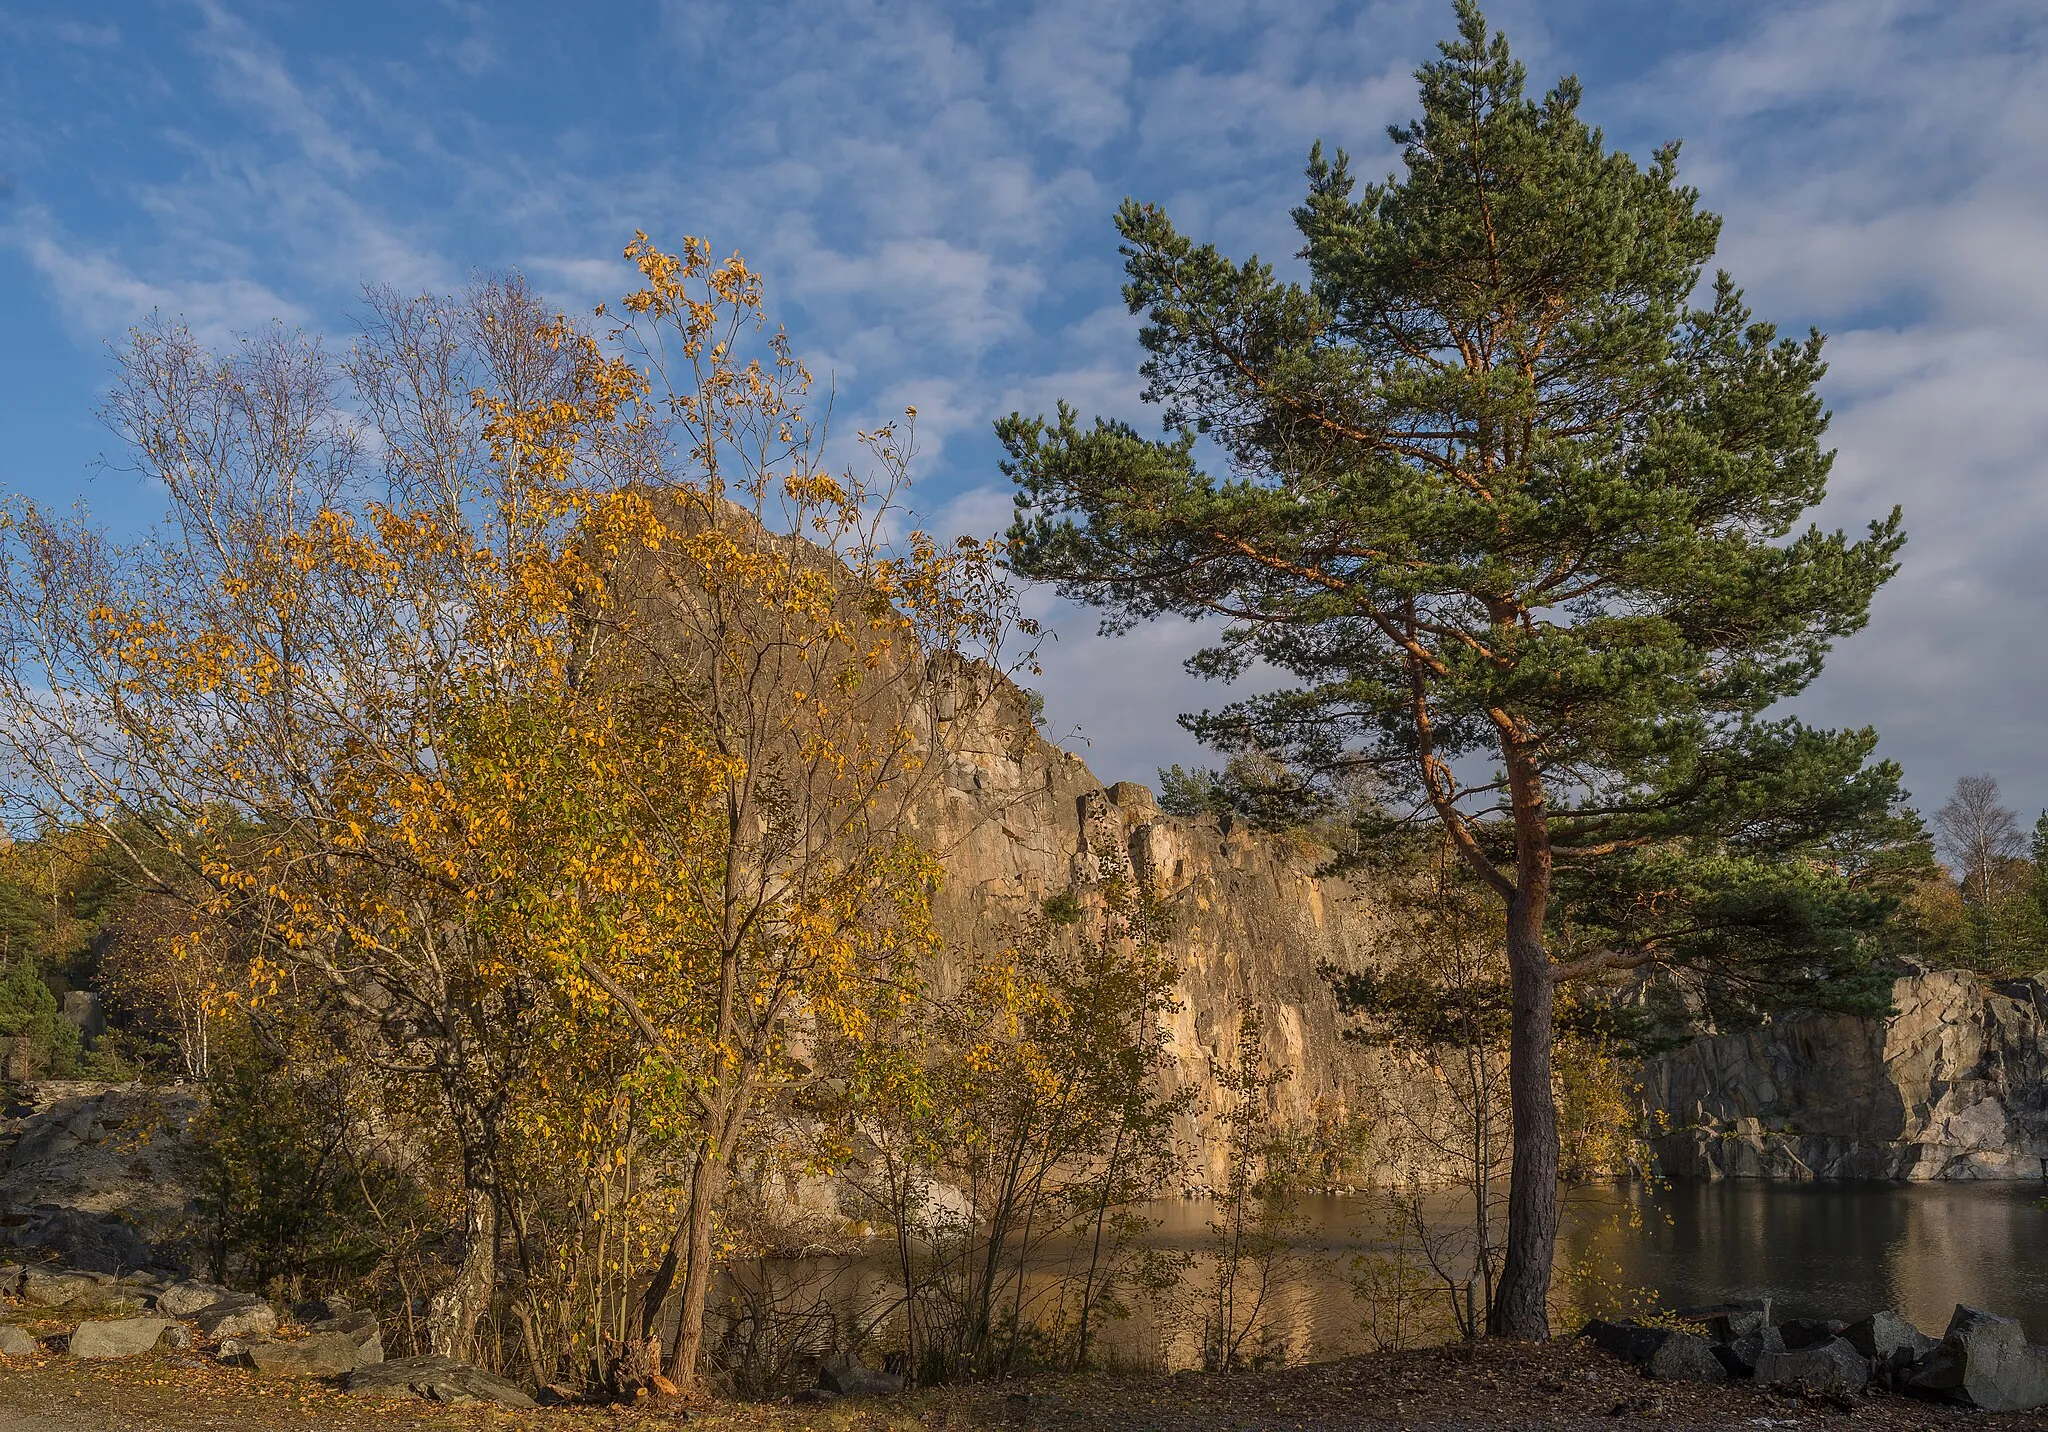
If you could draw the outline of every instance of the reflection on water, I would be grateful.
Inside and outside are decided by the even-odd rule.
[[[2044,1191],[2038,1184],[1785,1184],[1733,1181],[1678,1183],[1650,1193],[1633,1186],[1582,1201],[1565,1224],[1560,1260],[1591,1256],[1620,1268],[1626,1282],[1657,1289],[1668,1306],[1770,1293],[1784,1314],[1853,1317],[1878,1308],[1894,1308],[1937,1335],[1959,1301],[2021,1319],[2034,1341],[2048,1341],[2048,1212],[2036,1205]],[[1641,1214],[1638,1220],[1615,1217],[1624,1209]]]
[[[2048,1341],[2048,1219],[2039,1185],[1806,1185],[1733,1182],[1574,1189],[1566,1205],[1559,1243],[1559,1283],[1591,1277],[1593,1302],[1622,1291],[1647,1290],[1666,1308],[1770,1294],[1780,1314],[1855,1317],[1881,1308],[1895,1308],[1937,1335],[1958,1301],[2020,1318],[2034,1341]],[[1357,1262],[1389,1251],[1381,1201],[1362,1197],[1306,1199],[1298,1237],[1274,1270],[1260,1320],[1289,1363],[1334,1358],[1371,1349],[1366,1305],[1355,1292]],[[1156,1247],[1188,1254],[1190,1264],[1178,1298],[1141,1301],[1108,1332],[1107,1352],[1126,1362],[1182,1368],[1199,1360],[1202,1290],[1214,1277],[1207,1227],[1216,1205],[1175,1199],[1152,1206]],[[828,1271],[838,1314],[846,1323],[886,1331],[897,1296],[886,1259],[804,1260],[810,1275]],[[1439,1216],[1456,1220],[1458,1205],[1446,1198]]]

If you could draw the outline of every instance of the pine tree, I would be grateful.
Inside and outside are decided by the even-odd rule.
[[[1262,662],[1296,684],[1183,720],[1218,749],[1263,756],[1299,807],[1368,768],[1393,815],[1442,825],[1475,879],[1504,906],[1512,990],[1513,1183],[1506,1259],[1490,1330],[1524,1338],[1545,1336],[1559,1165],[1551,1060],[1557,988],[1657,966],[1688,979],[1688,1007],[1723,1021],[1775,1005],[1882,1010],[1890,983],[1869,967],[1869,934],[1888,908],[1881,884],[1919,837],[1917,818],[1896,813],[1898,770],[1873,758],[1874,732],[1817,730],[1767,713],[1814,679],[1832,642],[1859,629],[1904,540],[1896,510],[1859,540],[1797,524],[1826,490],[1821,336],[1782,340],[1722,274],[1694,302],[1720,223],[1678,179],[1675,143],[1642,168],[1581,120],[1575,79],[1528,100],[1524,71],[1472,4],[1459,0],[1457,38],[1419,72],[1422,118],[1392,131],[1407,173],[1361,186],[1345,154],[1313,149],[1298,224],[1310,281],[1305,287],[1183,237],[1159,208],[1127,200],[1119,213],[1131,310],[1144,313],[1146,399],[1162,406],[1171,435],[1153,442],[1120,422],[1008,418],[997,424],[1021,510],[1012,531],[1018,568],[1104,609],[1107,633],[1160,614],[1222,615],[1229,623],[1190,669],[1226,679]]]

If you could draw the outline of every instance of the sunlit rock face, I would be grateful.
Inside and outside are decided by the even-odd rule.
[[[1231,1058],[1243,1011],[1256,1007],[1262,1016],[1268,1062],[1292,1072],[1274,1091],[1271,1118],[1304,1137],[1331,1139],[1375,1114],[1393,1070],[1386,1058],[1340,1036],[1341,1020],[1321,963],[1352,967],[1372,958],[1383,927],[1367,891],[1316,875],[1328,852],[1211,818],[1178,819],[1162,813],[1148,788],[1128,781],[1105,787],[1079,758],[1040,737],[1022,692],[983,669],[960,666],[938,676],[964,688],[937,701],[946,765],[943,787],[923,803],[919,824],[946,871],[938,902],[941,927],[956,949],[1002,940],[1049,898],[1071,892],[1083,898],[1113,874],[1134,875],[1165,912],[1168,950],[1181,969],[1177,1009],[1168,1029],[1175,1087],[1195,1086],[1194,1102],[1175,1134],[1188,1155],[1188,1186],[1213,1186],[1222,1179],[1224,1098],[1215,1069]],[[1419,1170],[1384,1163],[1346,1176],[1398,1182]]]
[[[1896,1015],[1888,1019],[1813,1017],[1783,1020],[1751,1032],[1704,1038],[1648,1067],[1645,1094],[1653,1119],[1669,1131],[1653,1142],[1664,1171],[1675,1176],[1908,1180],[2033,1179],[2048,1177],[2048,991],[2039,979],[1992,981],[1960,970],[1900,978],[1892,992]]]
[[[1220,1185],[1224,1169],[1223,1117],[1228,1101],[1217,1078],[1247,1008],[1262,1013],[1268,1062],[1292,1072],[1273,1092],[1272,1122],[1310,1144],[1366,1129],[1372,1136],[1340,1178],[1371,1184],[1405,1184],[1443,1174],[1428,1139],[1399,1135],[1432,1124],[1430,1082],[1386,1055],[1347,1039],[1321,964],[1358,968],[1396,958],[1396,928],[1369,887],[1317,874],[1328,852],[1217,819],[1168,817],[1142,784],[1103,785],[1080,758],[1041,738],[1022,692],[982,668],[954,667],[935,678],[956,688],[935,702],[944,773],[919,810],[920,831],[947,871],[939,899],[940,924],[955,950],[1004,941],[1051,896],[1087,893],[1113,874],[1134,875],[1166,912],[1168,950],[1182,974],[1168,1035],[1174,1088],[1194,1087],[1192,1110],[1177,1129],[1190,1189]],[[1669,1176],[1801,1179],[2037,1179],[2048,1177],[2048,993],[2038,981],[1988,982],[1962,971],[1899,979],[1893,1018],[1787,1018],[1755,1031],[1704,1038],[1644,1068],[1643,1094],[1658,1163]]]

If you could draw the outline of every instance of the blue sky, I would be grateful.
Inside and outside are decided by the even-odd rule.
[[[1136,401],[1134,321],[1122,310],[1111,212],[1126,193],[1164,203],[1184,230],[1282,261],[1297,246],[1286,221],[1311,140],[1349,146],[1369,174],[1392,165],[1383,128],[1414,110],[1413,70],[1451,25],[1449,1],[859,3],[581,5],[445,0],[138,0],[94,6],[0,1],[0,487],[91,508],[117,527],[153,516],[152,495],[96,460],[109,446],[91,414],[108,374],[107,341],[154,307],[219,338],[277,317],[346,338],[353,295],[365,280],[447,289],[478,268],[519,267],[563,306],[583,310],[625,286],[618,251],[635,228],[740,250],[768,274],[773,312],[836,391],[843,427],[915,403],[921,415],[920,503],[946,525],[992,530],[1008,513],[989,422],[1061,399],[1152,425]],[[1800,709],[1813,720],[1877,726],[1925,809],[1964,771],[1991,770],[2026,816],[2048,804],[2048,579],[2048,9],[2035,0],[1746,2],[1742,0],[1501,0],[1488,8],[1542,84],[1569,70],[1587,83],[1586,114],[1632,152],[1681,136],[1687,176],[1726,218],[1721,258],[1765,318],[1831,334],[1836,482],[1823,519],[1855,526],[1899,501],[1908,515],[1906,568]],[[1200,759],[1171,716],[1222,699],[1179,672],[1194,633],[1175,623],[1102,642],[1088,617],[1039,600],[1058,632],[1043,681],[1054,728],[1081,732],[1100,776],[1148,779],[1161,761]]]

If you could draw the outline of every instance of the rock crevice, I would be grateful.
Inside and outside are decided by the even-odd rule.
[[[1817,1016],[1781,1020],[1755,1030],[1703,1038],[1647,1066],[1644,1092],[1663,1172],[1678,1177],[1885,1180],[2035,1180],[2048,1178],[2048,991],[2038,979],[1990,980],[1966,971],[1940,971],[1898,979],[1889,1019]]]

